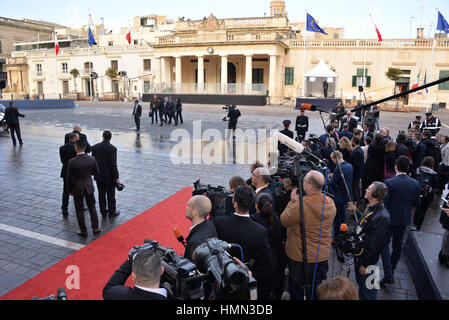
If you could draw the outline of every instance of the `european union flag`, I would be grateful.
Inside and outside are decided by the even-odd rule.
[[[441,13],[438,10],[438,17],[437,30],[442,31],[446,32],[444,33],[449,33],[449,24]]]
[[[88,29],[88,42],[89,46],[96,45],[97,45],[96,41],[95,40],[92,32],[90,26]]]
[[[324,30],[320,28],[316,22],[316,21],[311,15],[307,13],[307,22],[306,29],[307,31],[323,33],[323,34],[327,35],[327,34]]]

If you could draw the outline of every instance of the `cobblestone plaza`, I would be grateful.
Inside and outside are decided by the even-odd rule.
[[[186,187],[190,186],[198,179],[207,184],[227,186],[228,180],[236,174],[247,179],[250,175],[249,166],[240,164],[210,165],[201,164],[173,165],[170,159],[170,150],[175,143],[170,141],[170,135],[174,127],[151,125],[148,116],[149,105],[144,104],[141,133],[135,132],[131,103],[82,102],[76,109],[58,110],[22,110],[27,116],[22,122],[23,147],[14,147],[7,133],[0,134],[0,295],[3,295],[95,239],[91,233],[86,239],[76,235],[78,228],[72,198],[69,207],[69,218],[63,219],[61,212],[62,180],[60,176],[61,165],[59,157],[59,148],[63,143],[64,134],[71,131],[73,124],[80,124],[91,145],[101,142],[102,130],[111,130],[113,134],[112,143],[118,148],[118,165],[121,180],[126,186],[125,191],[117,194],[117,205],[122,214],[116,218],[100,219],[101,236]],[[298,112],[288,107],[239,107],[243,115],[238,126],[243,129],[281,129],[283,120],[290,119],[293,123]],[[214,128],[223,132],[227,125],[221,120],[225,115],[221,105],[184,105],[184,124],[175,128],[184,128],[192,132],[193,121],[202,119],[202,130]],[[405,261],[401,260],[397,272],[397,280],[393,286],[380,290],[379,299],[416,299],[416,292]],[[381,127],[388,127],[394,139],[399,130],[405,130],[416,114],[408,113],[381,112]],[[309,133],[322,134],[323,126],[318,113],[311,113],[310,118],[311,126]],[[332,255],[328,276],[339,274],[346,275],[348,267],[340,265]],[[442,133],[449,134],[445,124],[449,122],[449,114],[443,110],[437,113],[443,124]],[[350,277],[354,281],[353,270]]]

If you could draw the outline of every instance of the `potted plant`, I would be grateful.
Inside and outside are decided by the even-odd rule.
[[[70,73],[72,76],[74,80],[74,82],[75,94],[77,95],[76,78],[79,77],[80,74],[78,69],[75,68],[71,70]]]

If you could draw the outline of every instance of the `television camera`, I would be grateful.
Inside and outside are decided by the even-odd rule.
[[[161,258],[164,272],[161,278],[161,287],[166,289],[170,298],[178,300],[201,300],[218,299],[222,300],[233,299],[247,299],[257,297],[257,283],[250,275],[248,270],[245,266],[238,263],[228,254],[229,250],[234,246],[215,238],[209,239],[194,252],[194,260],[198,267],[188,259],[178,255],[170,248],[164,248],[157,241],[149,240],[145,240],[143,246],[134,246],[128,255],[131,262],[135,255],[142,250],[153,250]]]
[[[67,294],[65,288],[58,288],[57,291],[56,295],[51,295],[47,297],[42,298],[34,297],[30,300],[39,300],[43,301],[50,300],[61,300],[59,301],[67,300]]]
[[[340,263],[345,263],[345,256],[352,256],[350,255],[358,256],[362,254],[363,252],[364,239],[366,234],[361,232],[355,225],[349,229],[346,224],[342,224],[340,228],[341,234],[337,235],[335,242],[335,247],[337,259]]]
[[[229,192],[222,186],[213,187],[210,184],[206,185],[201,184],[200,180],[197,180],[194,184],[194,190],[192,194],[194,196],[199,195],[203,195],[209,198],[212,204],[212,209],[210,215],[211,219],[217,216],[226,215],[233,211],[233,202],[232,204],[233,193]]]

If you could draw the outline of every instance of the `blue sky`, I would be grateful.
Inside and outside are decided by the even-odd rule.
[[[16,0],[12,1],[0,0],[0,16],[12,18],[25,18],[49,21],[72,27],[79,27],[87,22],[87,17],[90,8],[95,23],[102,23],[100,18],[104,18],[105,26],[117,33],[121,27],[126,27],[134,16],[150,14],[165,15],[174,19],[181,16],[192,19],[200,19],[212,13],[219,18],[246,17],[255,17],[269,15],[269,0],[151,0],[81,0],[77,1],[31,0]],[[415,17],[412,21],[411,36],[415,36],[421,20],[421,6],[423,6],[422,25],[425,29],[425,36],[429,35],[431,29],[435,31],[437,19],[436,8],[449,20],[449,0],[379,0],[375,1],[347,0],[332,0],[310,1],[286,0],[288,16],[291,21],[304,21],[306,9],[322,26],[343,27],[347,38],[364,38],[366,33],[366,13],[369,8],[384,38],[408,38],[410,34],[410,23],[411,17]],[[369,27],[368,38],[375,38],[377,34]],[[433,22],[433,27],[428,26]]]

